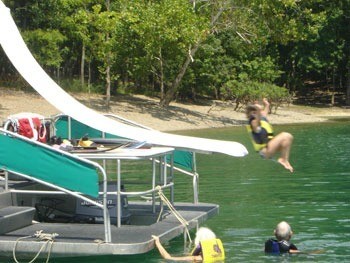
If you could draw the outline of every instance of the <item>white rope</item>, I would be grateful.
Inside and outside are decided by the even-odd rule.
[[[58,235],[57,233],[53,233],[51,234],[47,233],[43,233],[43,230],[39,230],[41,231],[36,231],[36,233],[35,234],[31,236],[27,236],[23,237],[17,239],[15,245],[13,249],[13,259],[14,259],[16,263],[21,263],[17,260],[16,255],[16,251],[17,245],[19,242],[21,240],[29,238],[35,237],[41,241],[45,241],[37,253],[32,260],[27,263],[32,263],[38,258],[44,247],[48,244],[50,245],[48,252],[48,257],[47,255],[46,263],[50,262],[49,261],[53,243],[55,239]]]
[[[187,235],[190,241],[191,242],[192,242],[188,228],[189,223],[187,222],[175,208],[164,194],[160,186],[157,186],[156,189],[158,190],[158,194],[162,201],[167,205],[170,210],[179,221],[184,227]],[[157,222],[159,221],[161,213],[163,212],[163,208],[162,206]]]

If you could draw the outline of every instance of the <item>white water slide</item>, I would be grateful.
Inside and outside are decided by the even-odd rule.
[[[186,136],[174,135],[162,132],[133,127],[116,121],[104,116],[80,103],[67,93],[52,80],[41,67],[35,59],[27,47],[10,13],[10,9],[5,6],[0,0],[0,43],[4,51],[12,63],[28,83],[43,97],[51,104],[64,114],[68,115],[84,124],[101,131],[119,136],[139,141],[144,141],[153,145],[173,147],[177,149],[189,150],[194,152],[211,153],[221,153],[233,156],[240,157],[247,155],[248,151],[242,144],[235,142],[209,139]]]

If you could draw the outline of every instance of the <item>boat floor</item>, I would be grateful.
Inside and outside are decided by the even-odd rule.
[[[98,224],[56,223],[35,223],[29,226],[1,235],[0,236],[0,255],[11,255],[15,246],[17,255],[30,256],[37,253],[44,244],[46,246],[44,251],[48,252],[50,249],[51,257],[62,257],[97,255],[121,255],[146,253],[154,248],[154,243],[151,236],[154,235],[160,236],[162,242],[169,240],[184,233],[184,227],[170,211],[164,207],[161,221],[156,223],[159,213],[152,213],[152,207],[151,203],[143,202],[129,202],[129,208],[131,215],[130,224],[119,227],[119,228],[112,224],[111,229],[112,243],[104,243],[104,224]],[[189,224],[187,229],[193,229],[209,218],[217,214],[219,210],[219,206],[215,204],[203,203],[196,204],[182,203],[175,203],[175,208]],[[56,233],[58,234],[51,246],[33,236],[36,232],[41,230],[45,233],[49,234]]]

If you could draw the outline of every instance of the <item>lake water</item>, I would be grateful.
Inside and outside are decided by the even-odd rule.
[[[226,253],[226,262],[350,262],[350,120],[345,120],[323,124],[317,123],[304,125],[275,126],[275,132],[288,131],[294,135],[294,142],[291,155],[291,162],[296,172],[292,174],[273,161],[261,159],[253,150],[250,139],[244,127],[201,130],[181,132],[181,134],[220,139],[237,141],[246,145],[250,153],[246,158],[232,158],[221,154],[211,155],[197,155],[200,178],[200,201],[220,204],[220,214],[204,223],[209,227],[223,240]],[[271,237],[276,224],[283,220],[289,221],[295,234],[291,240],[299,249],[306,252],[320,249],[319,254],[308,254],[277,256],[266,256],[263,251],[265,240]],[[156,263],[165,262],[156,249],[147,254],[132,256],[96,257],[50,260],[50,262],[146,262]],[[176,201],[190,201],[191,181],[181,181],[177,176],[176,183],[182,185],[176,187]],[[179,237],[164,245],[172,255],[181,255],[184,251],[183,237]]]
[[[292,174],[285,170],[278,163],[261,159],[253,150],[246,132],[245,128],[221,129],[198,131],[197,135],[221,139],[228,139],[240,141],[249,148],[250,156],[240,159],[223,156],[203,156],[199,159],[201,195],[201,201],[209,201],[220,204],[220,215],[206,222],[223,240],[227,256],[227,262],[308,262],[312,261],[323,262],[350,262],[350,121],[319,124],[280,126],[274,127],[277,133],[284,130],[291,132],[294,136],[294,142],[291,155],[291,161],[296,171]],[[294,234],[292,241],[301,251],[321,250],[320,254],[309,254],[281,257],[267,256],[263,253],[264,241],[271,236],[275,225],[282,220],[286,220],[291,224]]]

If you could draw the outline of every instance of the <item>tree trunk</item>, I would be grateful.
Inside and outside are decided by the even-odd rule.
[[[110,70],[110,54],[108,54],[107,57],[106,75],[106,105],[107,109],[109,108],[110,104],[111,87],[111,83]]]
[[[87,83],[88,93],[89,103],[89,107],[91,107],[91,96],[90,98],[91,92],[91,63],[89,60],[88,65],[88,76]]]
[[[56,74],[57,82],[60,83],[60,68],[58,65]]]
[[[163,107],[167,107],[173,99],[176,92],[181,82],[183,77],[185,74],[190,63],[192,58],[198,49],[200,44],[199,41],[194,48],[190,51],[190,55],[187,56],[186,60],[177,76],[171,86],[167,91],[164,96],[163,100],[160,101],[160,105]]]
[[[85,85],[84,81],[85,81],[84,77],[85,67],[85,44],[83,44],[82,47],[81,65],[80,70],[80,74],[81,84],[82,90],[84,87],[84,83]]]
[[[350,106],[350,60],[348,63],[347,71],[347,75],[346,90],[346,105],[349,106]]]
[[[111,79],[110,75],[111,65],[111,56],[110,52],[107,52],[106,57],[107,55],[106,62],[106,106],[108,110],[110,106],[111,85]],[[106,8],[109,13],[110,10],[110,0],[106,0]],[[110,36],[107,32],[106,38],[106,42],[108,42],[110,38]]]
[[[335,79],[335,69],[333,69],[332,80],[332,84],[331,99],[331,105],[334,106],[335,104],[335,84],[336,86]]]
[[[165,94],[164,98],[160,100],[160,105],[163,107],[167,107],[173,99],[182,80],[182,79],[186,72],[189,65],[193,58],[201,43],[203,39],[200,38],[195,45],[190,51],[187,57],[185,62],[182,66],[177,76],[170,87]],[[212,19],[210,27],[214,27],[214,26],[224,10],[224,8],[221,8],[216,15]]]
[[[91,91],[91,62],[89,62],[88,65],[88,92],[90,95]]]
[[[162,51],[160,48],[159,54],[160,70],[160,92],[161,90],[160,99],[161,101],[164,100],[165,93],[164,88],[164,75],[163,62],[162,55]]]

